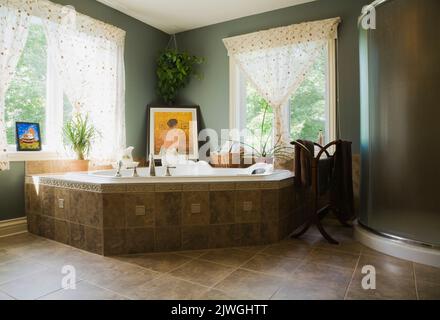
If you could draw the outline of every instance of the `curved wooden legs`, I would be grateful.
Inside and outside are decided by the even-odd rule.
[[[306,222],[298,232],[292,234],[290,238],[298,238],[305,234],[312,225],[316,225],[316,226],[323,237],[331,244],[339,245],[339,242],[329,235],[322,225],[321,221],[328,212],[332,209],[330,206],[326,206],[318,211],[317,213]],[[340,219],[338,214],[336,214],[340,223],[344,226],[347,227],[353,227],[341,219]]]
[[[314,222],[314,223],[310,220],[309,222],[305,223],[303,227],[297,233],[293,233],[290,238],[299,238],[307,232],[310,227],[314,224],[316,225],[318,229],[321,234],[329,243],[337,245],[340,243],[337,241],[328,234],[319,220]]]
[[[338,244],[340,243],[337,241],[328,234],[322,225],[320,221],[317,221],[316,224],[317,227],[322,236],[331,244],[339,245]]]
[[[311,221],[310,221],[306,223],[305,223],[300,231],[296,233],[294,233],[289,237],[294,238],[298,238],[305,234],[312,225]]]

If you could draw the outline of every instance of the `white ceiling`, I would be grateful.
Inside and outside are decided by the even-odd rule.
[[[235,19],[256,14],[292,6],[316,0],[96,0],[161,30],[167,33],[172,34],[205,26]]]

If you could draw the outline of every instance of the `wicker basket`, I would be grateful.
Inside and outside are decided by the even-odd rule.
[[[210,162],[211,166],[217,168],[245,168],[249,167],[255,163],[255,159],[252,157],[247,157],[242,153],[234,153],[228,152],[230,153],[211,153]]]

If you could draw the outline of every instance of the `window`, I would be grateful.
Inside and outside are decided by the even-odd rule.
[[[60,88],[58,79],[48,58],[48,47],[44,27],[38,18],[33,18],[29,28],[29,32],[26,44],[17,66],[14,78],[6,94],[5,105],[5,115],[7,142],[9,146],[9,151],[13,152],[16,150],[15,123],[20,121],[25,122],[36,122],[40,124],[43,146],[43,151],[50,152],[55,152],[55,139],[53,139],[54,128],[50,125],[57,116],[55,111],[62,106],[63,112],[63,122],[69,121],[72,107]]]
[[[42,25],[32,24],[29,29],[28,39],[22,55],[17,66],[14,78],[6,94],[5,105],[5,115],[7,130],[7,140],[8,144],[13,146],[15,143],[15,121],[37,122],[41,124],[42,136],[42,140],[45,141],[46,99],[47,61],[47,44]]]
[[[116,27],[76,12],[72,6],[64,6],[47,1],[40,2],[38,6],[29,2],[8,1],[7,6],[1,6],[0,15],[1,33],[2,51],[6,58],[1,65],[3,80],[7,87],[7,92],[1,92],[0,113],[5,116],[0,123],[0,168],[8,170],[8,161],[41,160],[48,158],[67,157],[75,156],[72,148],[63,146],[63,127],[73,113],[88,116],[96,132],[88,158],[96,163],[105,164],[115,160],[125,145],[125,72],[124,61],[125,31]],[[43,152],[15,152],[15,124],[19,121],[40,123]]]
[[[335,139],[336,135],[336,108],[335,41],[331,39],[311,68],[300,86],[290,98],[288,102],[284,107],[288,116],[285,126],[288,128],[291,140],[303,139],[317,141],[321,130],[327,143]],[[238,67],[231,58],[230,74],[231,78],[230,85],[231,98],[230,123],[231,129],[244,129],[255,137],[249,143],[253,145],[264,143],[266,139],[269,143],[273,145],[273,123],[274,117],[272,108],[245,79]],[[266,120],[262,128],[262,119]]]

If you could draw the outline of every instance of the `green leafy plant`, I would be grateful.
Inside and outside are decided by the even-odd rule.
[[[267,115],[271,107],[264,99],[262,105],[263,109],[263,114],[259,130],[251,130],[252,134],[258,139],[258,142],[251,144],[241,141],[232,141],[232,142],[241,144],[251,151],[251,153],[254,158],[273,159],[277,159],[287,161],[293,159],[293,154],[294,148],[286,145],[281,142],[281,138],[280,136],[272,146],[271,139],[273,135],[272,119],[268,119]],[[271,128],[268,131],[267,128]]]
[[[158,84],[157,88],[158,94],[166,103],[171,104],[175,101],[178,91],[186,86],[189,82],[192,76],[194,76],[200,79],[201,75],[197,72],[195,66],[203,63],[205,59],[184,52],[180,52],[175,49],[168,49],[161,53],[157,60],[157,70],[156,72],[158,80]]]
[[[68,143],[72,149],[76,154],[78,160],[84,160],[86,156],[88,156],[93,140],[96,136],[97,132],[93,124],[90,123],[88,115],[84,116],[80,114],[75,114],[71,120],[66,123],[63,130]]]

